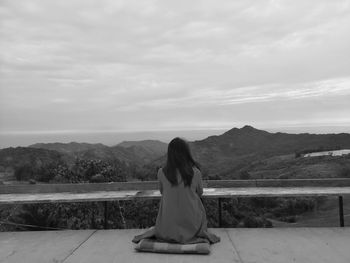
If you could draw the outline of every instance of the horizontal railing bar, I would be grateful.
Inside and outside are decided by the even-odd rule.
[[[345,187],[350,186],[350,178],[324,178],[320,179],[256,179],[256,186],[259,187],[313,187],[311,186],[318,187]]]
[[[101,183],[88,183],[66,184],[16,184],[12,185],[8,184],[0,185],[0,194],[31,193],[56,193],[65,192],[84,193],[100,191],[111,191],[134,190],[156,190],[159,186],[157,181],[139,181],[135,182],[123,182]],[[350,178],[326,178],[324,179],[268,179],[246,180],[204,180],[203,185],[209,188],[226,188],[230,187],[234,188],[239,187],[343,187],[350,186]]]
[[[86,193],[73,193],[69,192],[63,193],[58,193],[10,194],[0,194],[0,204],[38,203],[63,202],[86,202],[103,201],[126,200],[156,199],[161,197],[159,190],[124,190],[122,191],[102,191]],[[350,196],[350,187],[276,187],[272,188],[266,187],[242,187],[238,188],[204,188],[203,198],[215,198],[219,197],[223,198],[242,197],[285,197],[318,196]]]

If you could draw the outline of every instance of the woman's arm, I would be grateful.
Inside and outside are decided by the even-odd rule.
[[[163,193],[163,189],[162,182],[160,176],[161,178],[162,168],[159,168],[157,175],[158,182],[159,188],[161,194]]]
[[[196,192],[198,193],[199,197],[202,197],[203,193],[203,186],[202,175],[199,169],[195,169],[195,172],[197,177],[197,181]]]

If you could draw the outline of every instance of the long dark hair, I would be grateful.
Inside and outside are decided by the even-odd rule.
[[[200,169],[199,164],[195,162],[191,154],[190,149],[188,143],[184,140],[180,138],[176,137],[168,144],[167,161],[166,165],[163,169],[165,175],[167,179],[168,179],[172,186],[178,185],[177,176],[176,177],[177,170],[179,171],[185,186],[190,186],[192,181],[193,175],[194,174],[193,167]]]

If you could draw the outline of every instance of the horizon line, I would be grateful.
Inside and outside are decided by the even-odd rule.
[[[110,129],[100,130],[74,129],[76,130],[28,130],[22,131],[18,130],[6,131],[0,131],[0,135],[28,135],[33,134],[31,135],[50,134],[83,134],[106,133],[142,133],[165,132],[188,131],[209,131],[230,130],[235,128],[239,128],[238,126],[244,127],[245,126],[250,126],[256,129],[265,130],[273,130],[275,131],[279,129],[286,129],[290,128],[294,129],[303,128],[350,128],[350,124],[346,125],[342,125],[338,124],[334,125],[286,125],[275,127],[258,127],[258,125],[245,124],[244,126],[240,125],[228,127],[201,127],[185,128],[163,129],[159,129],[133,130],[129,129],[121,130]]]

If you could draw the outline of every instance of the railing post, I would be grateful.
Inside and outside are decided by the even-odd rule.
[[[339,213],[340,227],[344,227],[344,219],[343,204],[343,197],[341,196],[338,197],[339,205]]]
[[[104,229],[108,229],[108,202],[106,201],[104,201]]]
[[[218,212],[219,226],[221,229],[222,225],[222,211],[221,206],[222,208],[221,202],[222,204],[222,198],[218,198]]]

